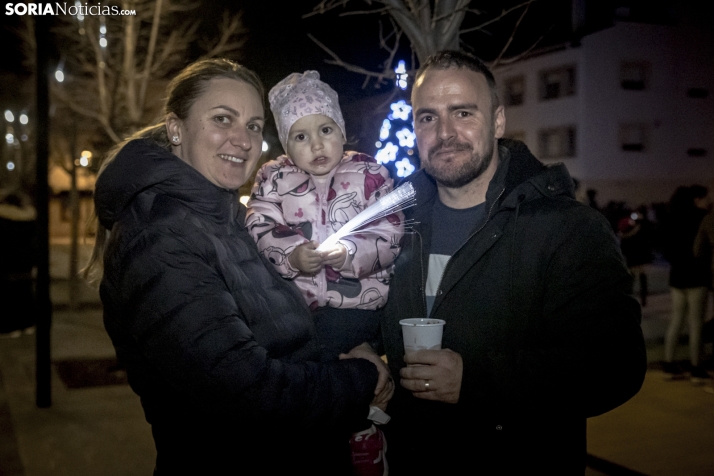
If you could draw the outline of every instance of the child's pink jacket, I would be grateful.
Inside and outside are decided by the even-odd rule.
[[[346,152],[337,167],[331,171],[324,183],[313,180],[311,175],[301,170],[286,156],[264,164],[258,172],[249,202],[246,225],[256,242],[259,250],[275,267],[282,276],[295,281],[311,309],[325,306],[374,310],[386,304],[392,264],[400,251],[399,243],[404,231],[403,215],[400,211],[372,224],[355,235],[350,235],[338,241],[347,248],[348,255],[342,268],[336,270],[328,266],[314,276],[306,276],[290,265],[287,256],[298,246],[309,241],[322,242],[358,213],[392,190],[393,182],[386,168],[380,165],[370,156],[355,152]]]

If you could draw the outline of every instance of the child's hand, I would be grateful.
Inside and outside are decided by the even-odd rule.
[[[295,248],[288,258],[290,265],[304,273],[309,274],[314,274],[319,272],[322,267],[322,253],[315,250],[319,244],[317,242],[311,241],[312,242],[305,243]]]
[[[347,255],[347,250],[345,246],[338,243],[335,247],[324,253],[323,252],[323,257],[322,264],[331,266],[334,269],[340,269],[344,265]]]

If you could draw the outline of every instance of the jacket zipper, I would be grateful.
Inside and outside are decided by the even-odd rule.
[[[499,194],[492,204],[490,208],[487,216],[480,228],[473,232],[464,242],[452,255],[449,259],[444,269],[440,278],[440,282],[435,299],[442,294],[442,281],[444,276],[446,275],[452,261],[453,256],[457,254],[468,242],[486,226],[490,218],[494,208],[505,191],[505,186]],[[422,288],[424,290],[425,283]],[[422,269],[422,275],[423,273],[423,267]],[[433,313],[434,308],[432,308]]]
[[[314,180],[310,174],[310,180],[315,182],[318,202],[318,212],[317,221],[318,225],[317,229],[320,230],[319,240],[315,240],[321,243],[327,236],[327,220],[323,223],[322,217],[323,211],[323,198],[324,184]],[[323,268],[315,277],[318,281],[318,303],[320,306],[327,305],[326,287],[326,272]]]

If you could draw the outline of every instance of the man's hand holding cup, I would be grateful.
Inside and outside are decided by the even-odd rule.
[[[429,400],[440,401],[447,403],[457,403],[459,398],[463,371],[463,361],[459,354],[448,349],[441,350],[441,342],[445,321],[438,319],[402,319],[401,322],[405,348],[405,362],[408,366],[400,370],[401,384],[404,388],[412,392],[415,397]]]

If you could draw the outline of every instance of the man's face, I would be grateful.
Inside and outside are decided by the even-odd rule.
[[[464,68],[451,68],[443,70],[430,69],[416,82],[412,97],[415,121],[415,132],[421,160],[425,169],[440,185],[450,188],[460,188],[482,175],[496,156],[496,141],[503,135],[505,127],[505,114],[500,106],[493,112],[490,92],[485,76]]]

